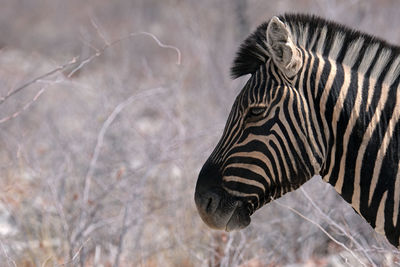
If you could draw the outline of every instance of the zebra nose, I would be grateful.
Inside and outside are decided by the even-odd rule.
[[[220,188],[220,184],[222,179],[217,166],[208,162],[206,162],[200,172],[196,186],[195,195],[195,201],[196,205],[200,211],[204,214],[213,214],[217,209],[221,201],[221,197],[222,193]]]

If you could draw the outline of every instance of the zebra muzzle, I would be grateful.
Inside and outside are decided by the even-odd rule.
[[[248,208],[244,205],[242,201],[233,199],[224,192],[216,188],[214,188],[207,191],[196,191],[195,196],[195,201],[199,214],[202,219],[210,228],[229,231],[241,229],[250,224],[250,213]]]
[[[196,186],[194,199],[200,216],[205,223],[211,228],[230,231],[246,227],[250,222],[251,209],[249,209],[248,204],[244,204],[243,200],[228,193],[222,186],[222,176],[217,165],[207,162],[203,167],[200,173]]]

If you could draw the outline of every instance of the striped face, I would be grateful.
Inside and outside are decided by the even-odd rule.
[[[212,228],[230,230],[243,228],[250,223],[250,215],[257,209],[269,201],[297,188],[314,174],[311,170],[304,154],[309,149],[306,135],[307,131],[300,122],[303,115],[308,113],[307,106],[302,98],[293,85],[293,80],[287,78],[270,59],[254,73],[236,99],[230,114],[222,137],[215,149],[201,170],[196,186],[195,201],[202,219]]]

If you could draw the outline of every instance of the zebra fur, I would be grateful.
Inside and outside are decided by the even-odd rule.
[[[384,234],[394,246],[399,247],[400,231],[399,213],[400,200],[400,48],[380,39],[315,16],[287,14],[272,19],[258,27],[256,31],[248,37],[240,47],[231,69],[233,79],[251,73],[250,78],[236,99],[221,139],[201,171],[196,187],[195,200],[201,216],[206,223],[215,228],[235,229],[245,227],[250,221],[250,215],[273,198],[277,198],[299,187],[314,175],[321,175],[324,181],[329,182],[344,199],[379,233]]]

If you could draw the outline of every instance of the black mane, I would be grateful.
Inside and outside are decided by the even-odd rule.
[[[307,25],[310,33],[305,41],[305,48],[313,50],[316,47],[309,47],[311,40],[315,35],[319,35],[323,27],[327,27],[327,32],[324,52],[328,52],[332,44],[335,40],[336,33],[341,33],[344,37],[342,48],[338,57],[338,61],[343,60],[346,49],[351,43],[363,37],[364,41],[363,47],[361,52],[364,52],[369,46],[378,44],[380,49],[385,49],[390,50],[393,56],[398,56],[400,53],[400,48],[390,44],[383,40],[373,36],[350,28],[344,25],[331,21],[322,18],[314,15],[296,14],[285,14],[277,17],[288,26],[294,38],[297,39],[302,34],[301,30]],[[265,43],[266,39],[266,32],[269,21],[260,25],[240,46],[231,68],[231,74],[232,78],[237,78],[244,75],[256,72],[261,64],[265,63],[269,56],[266,52],[268,51]]]

